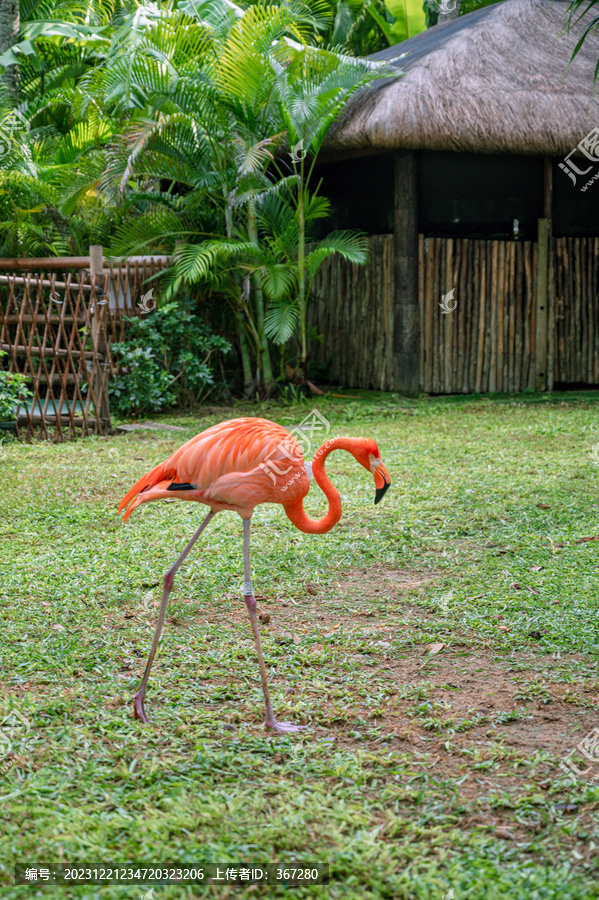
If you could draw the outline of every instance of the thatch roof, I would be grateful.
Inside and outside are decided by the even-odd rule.
[[[429,30],[373,56],[406,72],[404,76],[379,83],[354,97],[328,134],[322,151],[328,157],[354,150],[351,155],[399,148],[449,150],[472,152],[565,155],[599,122],[599,84],[593,101],[593,76],[599,56],[599,39],[595,33],[588,37],[571,65],[570,61],[580,28],[565,34],[568,4],[562,0],[505,0]]]

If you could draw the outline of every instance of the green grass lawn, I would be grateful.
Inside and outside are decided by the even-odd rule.
[[[410,400],[362,393],[362,399],[320,398],[310,405],[245,407],[163,419],[186,431],[142,431],[54,446],[3,441],[0,451],[0,712],[24,717],[0,763],[0,897],[142,898],[143,886],[14,887],[13,864],[194,863],[329,863],[330,883],[309,888],[156,886],[153,898],[229,897],[402,898],[520,898],[524,900],[598,897],[599,762],[575,782],[558,765],[599,723],[599,543],[578,540],[599,534],[599,466],[590,455],[599,438],[597,397]],[[150,726],[133,721],[131,700],[144,667],[159,601],[161,577],[206,513],[203,507],[177,502],[142,506],[124,527],[115,514],[118,501],[136,479],[195,433],[221,419],[250,412],[294,427],[314,405],[331,421],[331,434],[375,437],[394,483],[381,504],[374,507],[374,481],[348,454],[334,453],[326,467],[342,495],[345,512],[341,523],[326,537],[299,534],[277,506],[261,507],[253,519],[254,585],[263,619],[262,640],[277,717],[309,726],[299,737],[265,734],[259,674],[242,594],[242,521],[231,512],[217,516],[177,579],[146,702]],[[313,485],[306,505],[311,515],[322,514],[325,503]]]

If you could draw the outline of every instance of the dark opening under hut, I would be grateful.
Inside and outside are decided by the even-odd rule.
[[[317,166],[323,193],[331,199],[333,227],[364,229],[371,237],[371,260],[362,268],[332,257],[323,267],[314,289],[311,316],[324,340],[312,344],[312,359],[325,368],[331,380],[354,387],[439,393],[540,390],[563,386],[599,385],[599,127],[599,97],[593,97],[593,78],[599,55],[599,38],[591,33],[574,59],[570,60],[585,20],[568,33],[568,3],[561,0],[505,0],[424,32],[373,57],[386,60],[406,74],[380,83],[355,96],[329,132]]]

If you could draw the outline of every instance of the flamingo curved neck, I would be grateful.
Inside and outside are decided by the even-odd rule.
[[[331,530],[339,521],[342,515],[342,508],[340,495],[326,474],[324,463],[329,453],[336,449],[344,449],[351,452],[352,438],[337,438],[328,441],[320,447],[316,453],[312,462],[312,472],[314,479],[329,501],[329,508],[327,514],[319,519],[312,519],[306,513],[303,506],[303,497],[284,506],[285,512],[292,523],[302,532],[312,534],[323,534]]]

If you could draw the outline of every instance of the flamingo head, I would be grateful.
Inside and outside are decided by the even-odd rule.
[[[391,483],[389,474],[381,459],[379,450],[376,442],[368,439],[361,439],[355,443],[357,444],[351,452],[360,464],[374,475],[375,483],[375,505],[379,503],[383,498]]]

